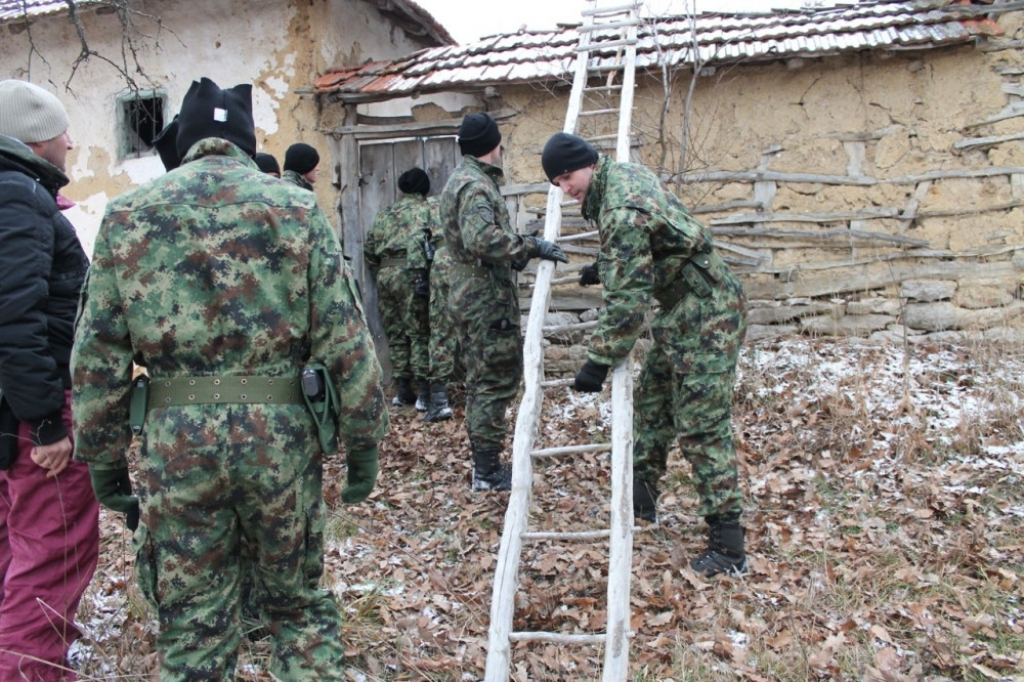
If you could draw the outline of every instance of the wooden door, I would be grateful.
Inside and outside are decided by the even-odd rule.
[[[366,268],[361,248],[378,212],[402,196],[397,187],[398,177],[409,168],[420,167],[427,172],[431,180],[430,196],[440,194],[448,177],[461,159],[454,135],[422,138],[407,138],[395,140],[363,141],[359,142],[359,223],[361,239],[351,241],[359,246],[358,250],[346,251],[361,288],[369,325],[387,381],[392,377],[387,344],[380,315],[376,285]]]

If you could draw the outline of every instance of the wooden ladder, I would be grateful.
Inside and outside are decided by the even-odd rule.
[[[544,381],[542,341],[555,263],[542,259],[538,265],[524,343],[524,394],[518,410],[512,450],[512,485],[498,557],[491,605],[485,682],[507,682],[510,674],[512,642],[537,641],[581,645],[604,644],[603,682],[620,682],[627,679],[629,663],[631,565],[633,533],[632,484],[632,398],[633,390],[632,355],[612,371],[612,443],[534,449],[543,400],[543,388],[570,385],[572,380]],[[616,160],[628,162],[631,144],[630,135],[635,73],[635,60],[640,1],[611,3],[607,0],[588,0],[579,34],[575,72],[563,131],[584,136],[597,148],[607,148],[607,140],[615,140]],[[567,634],[551,632],[512,632],[512,627],[520,561],[524,542],[533,541],[609,541],[606,631],[598,634]],[[533,458],[560,456],[611,451],[611,496],[609,529],[579,532],[529,532],[528,519],[532,496]],[[560,240],[563,192],[553,185],[548,194],[543,238],[552,241]],[[592,135],[580,132],[580,119],[584,119]],[[598,108],[583,109],[585,104],[597,101]],[[618,107],[609,107],[608,101],[618,98]],[[600,134],[612,128],[615,133]]]

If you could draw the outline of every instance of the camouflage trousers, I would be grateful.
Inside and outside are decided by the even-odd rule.
[[[740,284],[730,274],[710,296],[702,300],[691,294],[671,309],[660,313],[651,325],[654,341],[634,388],[634,479],[653,481],[666,472],[668,451],[676,442],[692,468],[692,479],[700,501],[698,514],[705,517],[740,515],[744,497],[740,490],[731,422],[731,406],[739,350],[745,335],[744,298]]]
[[[136,549],[136,576],[142,593],[157,611],[160,627],[157,639],[163,682],[233,679],[241,635],[241,587],[246,569],[254,576],[254,600],[272,640],[269,671],[280,680],[343,680],[342,618],[332,592],[317,588],[323,572],[323,540],[322,457],[310,415],[304,405],[191,405],[150,410],[141,453],[139,481],[142,522],[132,541]],[[252,557],[243,561],[243,538]]]
[[[450,281],[454,264],[449,255],[447,247],[440,247],[435,254],[430,275],[430,296],[429,309],[430,329],[429,352],[429,378],[434,382],[447,383],[454,376],[458,343],[457,331],[449,309]]]
[[[413,274],[402,267],[386,266],[381,268],[377,275],[378,297],[384,331],[388,342],[390,360],[395,378],[427,379],[430,371],[429,356],[430,329],[429,324],[429,305],[426,299],[415,296],[413,292]]]
[[[519,307],[514,284],[508,279],[499,279],[497,275],[480,276],[480,268],[455,265],[450,299],[452,315],[455,320],[466,366],[466,428],[472,444],[483,449],[503,449],[507,429],[506,420],[507,408],[518,393],[523,371],[522,345]]]

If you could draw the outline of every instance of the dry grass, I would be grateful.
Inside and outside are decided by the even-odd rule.
[[[632,677],[637,682],[756,680],[1024,680],[1024,609],[1020,600],[1024,563],[1024,429],[1021,422],[1024,358],[1022,348],[911,346],[906,359],[901,348],[860,346],[836,341],[789,340],[752,346],[744,352],[734,414],[742,476],[748,493],[750,572],[745,578],[702,581],[687,569],[687,559],[702,548],[703,534],[685,463],[675,462],[660,502],[661,523],[634,539]],[[337,479],[325,489],[331,507],[325,584],[337,591],[345,607],[349,680],[474,680],[482,676],[493,564],[503,522],[504,496],[468,493],[469,455],[461,420],[424,426],[412,412],[399,411],[382,453],[382,479],[369,504],[339,507]],[[83,648],[82,680],[145,680],[154,668],[153,623],[131,586],[131,559],[117,521],[105,521],[103,563],[80,613],[92,636]],[[584,632],[600,630],[603,620],[603,548],[545,544],[525,552],[515,628]],[[536,473],[532,520],[539,526],[600,527],[606,512],[607,458],[590,456],[550,463]],[[532,644],[513,648],[513,680],[600,680],[601,650]],[[552,390],[545,404],[545,443],[553,445],[607,437],[606,405]],[[269,679],[262,673],[266,643],[248,645],[241,680]]]

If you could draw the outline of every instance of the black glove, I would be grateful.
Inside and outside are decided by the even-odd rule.
[[[596,262],[582,268],[579,283],[581,286],[596,285],[601,284],[598,267],[598,263]]]
[[[569,262],[568,258],[561,248],[555,243],[539,238],[530,236],[536,250],[535,255],[541,259],[565,263]]]
[[[522,272],[528,265],[531,257],[527,257],[519,260],[515,260],[511,262],[511,268],[517,272]],[[531,241],[539,234],[539,230],[535,230],[528,235],[524,235],[526,239]]]
[[[91,481],[96,498],[104,506],[112,510],[126,514],[126,526],[133,532],[137,529],[140,515],[139,502],[137,497],[133,496],[129,473],[127,464],[104,469],[102,465],[89,465]]]
[[[580,392],[600,392],[604,381],[610,368],[609,366],[596,363],[592,360],[588,359],[587,361],[578,372],[575,378],[574,389]]]
[[[427,278],[422,275],[417,275],[414,281],[413,286],[414,296],[421,298],[429,298],[429,283]]]

